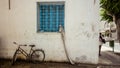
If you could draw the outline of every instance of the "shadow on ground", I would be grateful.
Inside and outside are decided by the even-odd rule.
[[[75,65],[71,65],[70,63],[65,63],[51,62],[47,62],[39,63],[35,64],[30,62],[24,61],[19,61],[17,60],[15,64],[16,65],[11,65],[11,60],[1,59],[0,60],[0,68],[96,68],[96,65],[90,64],[81,64],[77,65],[79,64]]]

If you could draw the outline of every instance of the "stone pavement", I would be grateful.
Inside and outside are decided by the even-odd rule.
[[[120,65],[120,53],[116,53],[111,51],[106,51],[102,52],[100,57],[99,60],[99,64],[114,65]]]
[[[98,68],[120,68],[120,53],[118,53],[110,51],[103,51],[102,53],[101,51],[101,56],[99,58]]]

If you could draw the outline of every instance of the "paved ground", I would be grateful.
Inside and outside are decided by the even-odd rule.
[[[113,52],[108,50],[109,51],[102,51],[101,56],[99,58],[99,64],[98,62],[99,66],[98,68],[120,68],[120,53]]]
[[[11,60],[0,59],[0,68],[120,68],[120,53],[114,54],[114,53],[110,51],[105,51],[107,52],[102,52],[102,56],[100,56],[99,62],[100,63],[96,65],[92,64],[78,64],[72,65],[69,63],[60,63],[46,62],[37,64],[31,63],[24,61],[17,61],[15,65],[13,67],[11,64]]]
[[[99,60],[99,64],[103,64],[112,65],[120,65],[120,53],[116,53],[111,51],[104,51],[106,52],[102,52],[100,57]]]

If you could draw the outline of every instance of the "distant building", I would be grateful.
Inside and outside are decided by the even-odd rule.
[[[117,37],[116,24],[113,22],[107,23],[109,22],[103,21],[101,21],[100,24],[99,28],[100,27],[99,31],[103,34],[106,40],[106,41],[115,40],[117,41]]]

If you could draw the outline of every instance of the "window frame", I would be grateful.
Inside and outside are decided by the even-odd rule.
[[[52,5],[51,4],[55,5],[53,4],[58,5],[64,5],[64,32],[65,30],[65,1],[59,1],[57,2],[37,2],[37,32],[40,33],[38,32],[43,33],[51,33],[49,32],[54,33],[59,33],[59,31],[55,32],[49,31],[51,32],[47,31],[41,31],[40,28],[40,9],[39,5],[41,4],[46,5],[44,4],[50,5],[48,4]]]

